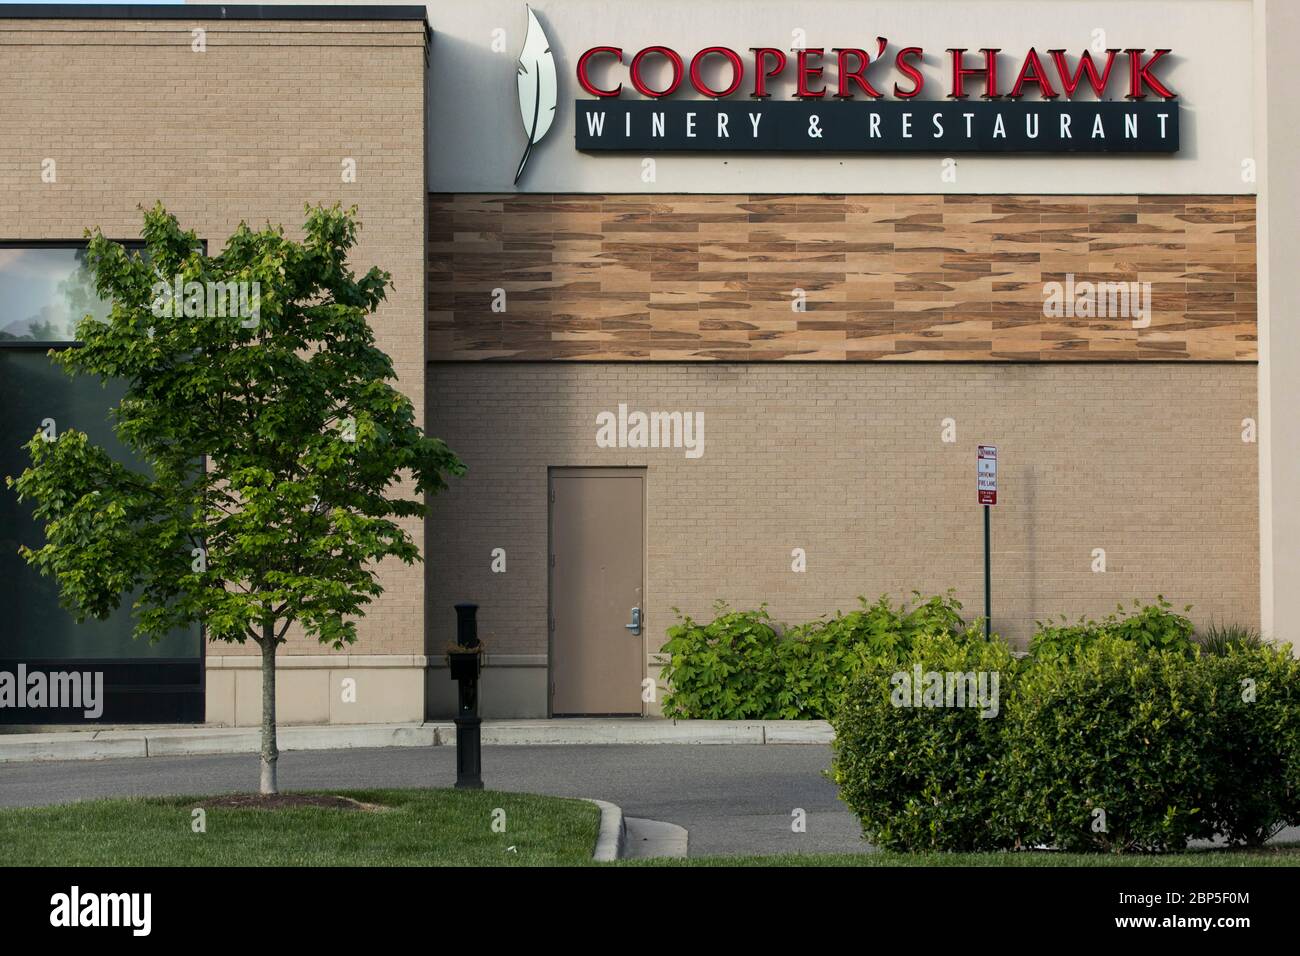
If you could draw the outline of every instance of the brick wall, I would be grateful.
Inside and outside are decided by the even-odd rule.
[[[401,387],[422,411],[425,370],[423,262],[425,199],[424,139],[426,43],[424,22],[2,20],[0,32],[0,239],[79,239],[89,225],[119,239],[139,236],[140,206],[160,200],[216,251],[238,223],[283,223],[290,234],[300,236],[304,203],[357,204],[364,230],[353,263],[360,272],[376,264],[393,273],[395,288],[375,320],[380,344],[394,359]],[[396,563],[381,572],[387,593],[362,624],[355,654],[422,654],[423,571]],[[322,653],[315,641],[297,637],[288,646],[289,653]],[[341,163],[356,160],[356,182],[344,183]],[[206,29],[206,53],[193,50],[195,28]],[[44,160],[53,159],[56,182],[42,182]],[[234,647],[216,653],[257,653],[255,647]],[[424,527],[417,520],[409,529],[422,544]]]
[[[641,465],[647,468],[647,651],[657,651],[676,606],[695,616],[706,614],[719,597],[741,608],[768,602],[775,617],[792,623],[855,606],[857,596],[956,589],[971,618],[982,613],[982,523],[975,493],[975,445],[989,441],[1000,446],[1000,501],[992,520],[995,628],[1018,643],[1027,641],[1035,620],[1052,615],[1104,615],[1119,602],[1163,594],[1180,606],[1191,602],[1193,619],[1258,623],[1257,447],[1242,441],[1242,419],[1255,416],[1256,370],[1252,364],[1070,364],[622,363],[437,363],[429,367],[429,430],[450,442],[470,467],[468,476],[436,504],[430,533],[431,602],[442,609],[459,600],[479,601],[482,632],[492,654],[546,654],[547,466]],[[681,449],[597,449],[595,415],[622,402],[642,411],[703,411],[706,425],[704,457],[688,461]],[[431,618],[434,643],[451,639],[453,617],[448,610]],[[507,549],[507,573],[491,573],[491,550]],[[791,572],[793,548],[807,551],[807,572]],[[941,440],[945,418],[955,419],[956,443]],[[1106,551],[1106,573],[1090,570],[1098,547]]]
[[[458,195],[430,196],[429,321],[431,355],[445,359],[718,360],[1254,360],[1256,356],[1255,198],[1251,196],[727,195]],[[1044,283],[1065,281],[1070,272],[1077,282],[1150,282],[1152,316],[1141,328],[1127,318],[1045,317]],[[493,311],[493,289],[505,290],[507,309]],[[806,293],[806,311],[792,311],[794,289]]]

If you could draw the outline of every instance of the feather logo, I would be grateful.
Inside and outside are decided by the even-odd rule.
[[[529,22],[524,46],[519,59],[517,80],[521,117],[528,140],[514,180],[518,183],[535,144],[545,136],[553,123],[557,102],[557,81],[555,64],[549,41],[531,8],[526,8]]]

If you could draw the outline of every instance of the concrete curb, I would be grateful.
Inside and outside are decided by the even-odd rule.
[[[280,750],[287,751],[424,746],[436,746],[443,742],[438,737],[442,724],[423,725],[325,726],[284,727],[277,730],[277,742]],[[213,754],[255,753],[260,750],[260,730],[255,728],[233,728],[194,733],[183,731],[162,731],[147,735],[148,756],[171,756]]]
[[[64,734],[16,735],[0,738],[0,763],[29,761],[103,759],[110,758],[145,757],[149,755],[145,738],[141,734],[96,740],[93,734],[69,733]]]
[[[672,722],[668,721],[620,722],[565,718],[542,722],[484,722],[482,726],[482,741],[484,745],[580,745],[689,743],[694,744],[763,744],[764,728],[758,723],[717,721]]]
[[[622,859],[663,859],[684,858],[688,857],[689,834],[686,828],[668,822],[626,817],[625,821],[626,839]]]
[[[833,729],[824,721],[680,721],[652,719],[567,719],[489,720],[482,724],[482,743],[487,746],[562,745],[704,745],[825,744],[833,741]],[[238,754],[256,754],[260,747],[260,729],[253,727],[226,728],[201,726],[188,727],[102,729],[98,730],[0,734],[0,764],[9,762]],[[278,729],[278,744],[282,751],[401,747],[454,746],[456,729],[450,721],[413,724],[284,726]]]
[[[831,744],[834,739],[834,731],[828,721],[820,720],[812,720],[802,721],[793,720],[789,721],[764,721],[764,744]]]
[[[590,798],[582,798],[597,806],[601,812],[599,830],[593,857],[595,862],[612,862],[622,857],[626,847],[626,826],[623,813],[620,807],[609,802]]]
[[[0,762],[101,759],[127,757],[180,756],[256,753],[260,750],[260,730],[256,728],[220,728],[196,727],[151,730],[73,732],[54,734],[0,734]],[[430,723],[421,725],[291,726],[278,728],[277,743],[281,751],[399,747],[427,747],[454,742],[453,724]]]
[[[522,721],[484,721],[480,730],[483,745],[637,745],[670,744],[713,745],[726,744],[829,744],[833,739],[833,731],[827,721],[725,721],[703,720],[674,721],[661,719],[599,720],[566,718],[550,720]],[[442,739],[444,743],[452,744],[455,740],[454,725]]]

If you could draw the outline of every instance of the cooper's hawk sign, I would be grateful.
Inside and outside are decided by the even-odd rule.
[[[872,49],[851,47],[783,49],[754,46],[747,55],[725,46],[706,46],[688,57],[665,45],[647,46],[633,53],[615,45],[591,47],[577,59],[577,83],[591,98],[575,102],[575,146],[582,151],[958,152],[1060,153],[1173,153],[1180,143],[1177,95],[1155,71],[1170,49],[1107,49],[1101,59],[1088,49],[1073,57],[1065,49],[1029,50],[1018,58],[1016,72],[999,72],[1000,47],[947,49],[948,77],[942,99],[935,98],[920,67],[926,55],[920,46],[902,46],[889,56],[890,42],[881,36]],[[783,81],[794,88],[791,99],[772,98]]]

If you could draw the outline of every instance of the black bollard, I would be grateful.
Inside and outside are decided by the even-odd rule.
[[[481,667],[481,651],[477,633],[476,615],[479,605],[472,603],[460,603],[455,605],[457,616],[457,645],[464,650],[452,650],[448,654],[451,677],[458,682],[458,704],[454,723],[456,728],[457,772],[455,787],[459,789],[483,789],[481,774],[481,719],[478,714],[477,686]]]

